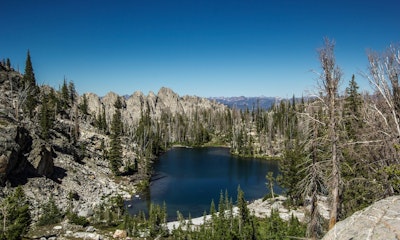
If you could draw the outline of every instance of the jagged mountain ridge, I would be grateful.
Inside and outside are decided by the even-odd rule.
[[[93,93],[85,93],[88,104],[88,110],[92,116],[96,116],[101,113],[102,109],[105,109],[107,122],[112,121],[112,116],[115,111],[114,103],[119,96],[123,107],[122,110],[122,115],[124,123],[128,126],[132,126],[138,123],[141,116],[142,111],[150,110],[150,116],[155,119],[160,119],[162,112],[167,112],[173,115],[180,114],[189,116],[198,110],[206,110],[222,112],[228,108],[223,104],[212,100],[195,96],[190,96],[186,95],[181,97],[171,89],[163,86],[158,92],[156,96],[151,90],[148,95],[144,95],[141,91],[135,91],[131,96],[120,96],[114,92],[110,92],[104,96],[100,97]],[[79,100],[82,101],[82,96]]]

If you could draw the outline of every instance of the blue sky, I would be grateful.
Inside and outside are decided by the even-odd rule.
[[[131,94],[138,89],[146,94],[150,91],[157,93],[162,86],[169,87],[180,95],[215,96],[277,96],[284,97],[299,96],[315,89],[317,76],[309,70],[320,71],[316,49],[322,46],[323,38],[328,37],[336,41],[336,54],[337,62],[344,72],[343,88],[347,86],[352,74],[356,74],[356,80],[363,88],[368,89],[368,83],[358,73],[367,70],[366,50],[370,49],[381,51],[392,43],[400,43],[400,4],[398,0],[358,1],[338,0],[334,1],[290,0],[277,1],[257,0],[203,0],[140,0],[122,1],[84,0],[80,1],[68,0],[21,0],[9,1],[1,0],[0,13],[2,20],[0,35],[0,59],[9,57],[13,66],[23,72],[27,49],[30,53],[38,84],[48,84],[57,88],[65,78],[74,82],[79,93],[89,92],[104,95],[111,90],[119,94]]]

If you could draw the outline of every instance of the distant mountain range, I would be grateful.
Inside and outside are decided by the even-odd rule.
[[[215,100],[215,101],[223,104],[226,105],[231,108],[241,109],[244,110],[248,108],[250,111],[253,107],[256,108],[258,106],[264,109],[269,109],[274,103],[278,102],[282,99],[278,97],[263,97],[265,96],[257,97],[250,97],[241,96],[237,97],[211,97],[207,99],[211,100]]]

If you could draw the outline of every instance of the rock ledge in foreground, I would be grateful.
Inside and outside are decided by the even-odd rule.
[[[361,239],[368,239],[372,240],[383,239],[400,239],[400,196],[393,196],[379,201],[364,209],[355,213],[351,216],[342,221],[338,222],[333,229],[332,229],[324,236],[323,240],[333,240],[350,239],[354,240]]]

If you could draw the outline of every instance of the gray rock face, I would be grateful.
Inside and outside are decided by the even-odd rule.
[[[0,185],[2,186],[4,185],[7,178],[7,174],[8,160],[9,158],[5,155],[1,155],[0,158]]]
[[[116,101],[119,96],[115,93],[113,92],[109,92],[108,94],[101,99],[101,101],[105,108],[106,118],[107,122],[111,124],[112,118],[115,112],[115,108],[114,105]],[[123,98],[120,98],[122,106],[126,106],[126,104]]]
[[[102,104],[99,97],[96,94],[92,93],[85,93],[86,99],[87,99],[88,109],[89,112],[98,112],[102,111]],[[80,99],[80,103],[82,103],[83,99],[83,95]]]
[[[36,171],[36,173],[40,175],[49,177],[53,174],[54,170],[53,151],[51,147],[43,141],[37,139],[33,141],[32,150],[29,155],[28,160],[32,165]]]
[[[0,118],[1,123],[0,126],[0,142],[2,143],[0,146],[0,185],[4,184],[6,180],[8,175],[13,174],[17,174],[23,171],[27,163],[24,155],[30,151],[32,142],[32,139],[28,132],[25,128],[19,127],[13,120],[4,118]]]
[[[333,229],[332,229],[324,236],[323,240],[345,240],[368,239],[372,240],[383,239],[387,240],[392,239],[400,239],[400,196],[393,196],[379,201],[364,209],[355,213],[351,216],[342,221],[338,222]]]
[[[141,111],[144,106],[145,102],[145,97],[141,91],[135,91],[126,101],[126,111],[122,111],[122,116],[124,120],[125,125],[128,121],[130,124],[137,123],[139,120]]]
[[[184,112],[179,96],[170,89],[164,87],[160,89],[158,93],[157,107],[157,111],[166,110],[172,113],[180,113]]]

